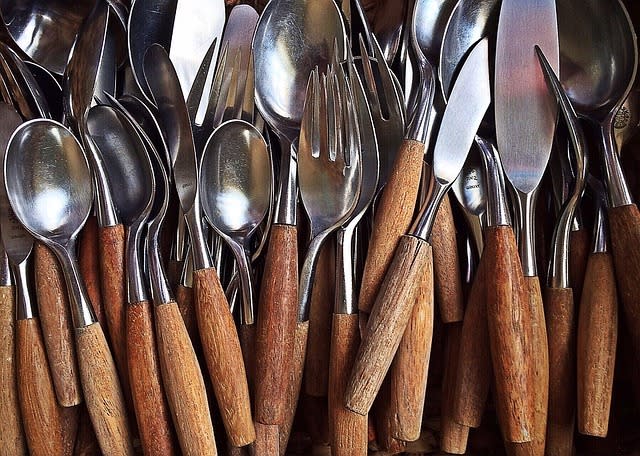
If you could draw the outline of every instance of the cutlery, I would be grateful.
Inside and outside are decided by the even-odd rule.
[[[420,277],[431,268],[431,247],[427,241],[439,204],[461,169],[476,131],[490,103],[488,68],[488,44],[483,40],[470,55],[453,89],[451,99],[446,109],[434,152],[434,169],[429,197],[408,233],[402,237],[375,304],[346,389],[345,403],[348,408],[358,413],[367,414],[390,365],[410,316]],[[462,121],[466,127],[462,132],[459,127]]]
[[[124,402],[114,362],[101,327],[91,309],[75,256],[75,249],[78,233],[88,217],[93,199],[89,166],[80,146],[70,131],[57,122],[49,120],[33,120],[23,124],[13,135],[8,145],[4,166],[5,185],[10,203],[18,219],[32,235],[52,249],[61,263],[68,289],[74,325],[79,369],[84,396],[101,449],[107,455],[132,455],[133,451]]]
[[[51,117],[55,120],[61,121],[62,117],[62,107],[63,103],[62,92],[62,87],[60,83],[53,74],[40,65],[30,61],[24,62],[34,79],[38,88],[41,89],[42,94],[51,112]]]

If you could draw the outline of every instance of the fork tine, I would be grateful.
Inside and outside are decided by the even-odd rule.
[[[245,84],[244,89],[244,94],[242,102],[241,119],[253,124],[254,120],[255,102],[254,103],[255,81],[253,53],[250,49],[249,53]]]
[[[398,92],[398,90],[394,82],[391,71],[375,35],[371,35],[371,40],[373,51],[373,55],[378,63],[378,71],[382,85],[386,108],[390,112],[389,116],[402,116],[404,115],[401,109],[403,98],[403,94]],[[399,102],[395,102],[395,100],[399,100]]]
[[[216,71],[214,82],[212,85],[212,90],[208,101],[206,122],[202,122],[214,128],[221,124],[224,117],[226,102],[228,96],[229,88],[231,81],[231,75],[228,69],[228,64],[231,57],[229,54],[229,44],[227,41],[224,46],[224,60],[221,59]]]
[[[312,156],[315,158],[319,158],[323,143],[322,138],[321,125],[323,125],[326,117],[326,106],[323,102],[322,88],[321,88],[319,72],[317,66],[312,73],[313,78],[312,79],[313,88],[311,106],[312,106],[311,115],[311,126],[310,130],[311,136],[311,146]]]
[[[203,94],[206,81],[211,65],[212,58],[216,48],[217,38],[215,38],[206,53],[199,68],[187,98],[187,106],[189,117],[194,124],[200,102]]]
[[[346,118],[344,126],[346,142],[346,146],[343,153],[346,166],[356,166],[358,162],[361,146],[359,120],[352,83],[347,78],[342,68],[340,74],[340,85],[345,108]]]
[[[366,82],[365,87],[371,110],[376,116],[381,117],[382,114],[378,90],[371,64],[364,40],[361,34],[359,36],[359,42],[361,55],[361,59],[365,81]],[[354,57],[350,55],[351,61]]]
[[[223,108],[223,121],[239,118],[241,107],[241,98],[244,94],[240,92],[240,87],[239,80],[241,61],[242,56],[240,50],[236,50],[235,54],[233,57],[233,64],[228,75],[224,77],[229,80],[225,99],[219,98],[217,111],[218,109]]]
[[[314,114],[316,97],[316,70],[312,70],[308,80],[303,111],[303,115],[301,123],[301,129],[299,139],[298,153],[301,155],[309,150],[314,157],[313,151]]]
[[[342,149],[342,138],[340,132],[340,126],[342,122],[340,105],[338,99],[338,95],[334,83],[334,74],[331,67],[327,67],[326,73],[323,77],[323,93],[322,97],[326,107],[326,139],[328,160],[335,161],[336,157],[336,151]]]

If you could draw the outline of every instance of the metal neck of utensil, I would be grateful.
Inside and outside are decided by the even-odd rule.
[[[22,320],[31,319],[35,317],[34,308],[34,304],[31,298],[32,295],[29,286],[28,256],[25,260],[12,266],[12,268],[16,283],[16,320]]]
[[[185,261],[186,256],[187,252],[188,242],[188,234],[186,224],[184,221],[184,215],[181,207],[179,207],[177,217],[178,215],[178,221],[176,229],[175,237],[173,241],[171,252],[171,258],[176,261],[181,262]]]
[[[240,282],[241,296],[240,323],[244,325],[251,325],[255,323],[254,308],[254,295],[251,274],[251,266],[249,260],[249,256],[245,248],[242,244],[226,238],[227,243],[233,252],[238,265],[237,269]]]
[[[598,206],[594,223],[592,253],[605,253],[609,251],[608,242],[608,231],[606,209],[604,202],[598,205]]]
[[[146,238],[146,251],[148,260],[148,270],[151,288],[152,299],[156,305],[163,304],[173,301],[174,299],[164,268],[164,264],[162,257],[159,240],[162,224],[159,220],[155,220],[148,225],[148,234]]]
[[[535,248],[535,205],[539,187],[536,187],[536,189],[529,193],[524,193],[514,188],[515,213],[518,221],[517,227],[519,235],[519,251],[524,277],[534,277],[538,276]]]
[[[295,226],[297,222],[296,210],[297,198],[297,145],[290,142],[283,137],[280,138],[281,150],[281,157],[279,186],[276,203],[274,223],[284,225]]]
[[[511,225],[511,216],[509,210],[505,184],[504,174],[498,152],[494,145],[488,141],[476,135],[475,141],[481,151],[481,155],[484,166],[485,174],[487,185],[487,226],[495,227],[498,226],[507,226]]]
[[[125,245],[126,259],[125,263],[126,267],[127,283],[128,302],[132,304],[149,300],[148,297],[141,261],[142,256],[139,248],[142,235],[141,230],[142,226],[141,222],[137,221],[130,226],[126,227],[126,236]]]
[[[610,206],[613,207],[627,206],[633,203],[620,163],[614,135],[612,122],[606,120],[600,125],[603,141],[604,169],[604,177],[609,199]]]
[[[410,234],[428,242],[430,237],[433,226],[440,204],[450,185],[443,184],[434,176],[432,178],[429,193],[409,231]]]
[[[355,304],[353,244],[354,228],[350,223],[349,226],[341,228],[337,231],[336,252],[336,285],[334,309],[334,313],[339,314],[353,314],[357,312],[357,305]]]
[[[206,238],[204,234],[201,211],[200,196],[196,193],[193,204],[189,211],[185,214],[185,218],[189,232],[191,242],[190,246],[190,250],[193,260],[194,270],[206,269],[212,267],[212,263],[207,246]]]
[[[405,138],[427,144],[430,130],[430,118],[435,92],[436,82],[436,78],[434,70],[432,66],[427,60],[419,49],[418,44],[414,42],[414,48],[419,60],[418,65],[420,74],[419,83],[417,87],[415,100],[412,100],[411,112],[406,133]]]
[[[316,265],[321,247],[329,233],[324,232],[313,238],[308,248],[307,252],[300,275],[299,284],[299,303],[298,322],[304,322],[309,320],[309,315],[312,291],[315,274]]]
[[[101,153],[88,132],[84,128],[82,134],[84,140],[83,142],[87,151],[86,155],[90,163],[94,187],[95,203],[98,223],[100,227],[107,227],[114,226],[119,224],[119,219],[112,196],[110,185],[102,157]]]
[[[12,286],[13,284],[8,258],[4,249],[0,241],[0,286],[3,287],[8,286]]]

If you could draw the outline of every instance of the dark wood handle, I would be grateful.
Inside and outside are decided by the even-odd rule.
[[[618,308],[616,284],[613,269],[613,261],[610,254],[602,252],[590,255],[587,266],[585,281],[579,313],[577,341],[577,407],[578,429],[580,433],[600,437],[606,437],[608,432],[618,332]]]
[[[123,394],[119,382],[115,363],[106,341],[103,331],[99,323],[75,329],[78,359],[84,396],[94,429],[102,451],[106,456],[117,455],[134,455]]]
[[[94,311],[103,329],[108,327],[102,304],[101,286],[100,263],[98,232],[97,220],[95,216],[89,216],[86,223],[79,236],[78,259],[82,276]]]
[[[100,227],[98,232],[100,255],[101,287],[103,303],[110,343],[122,385],[125,395],[130,396],[130,389],[128,375],[126,344],[126,313],[127,299],[125,281],[125,227],[121,224],[116,226],[106,227]]]
[[[376,298],[401,236],[405,235],[410,226],[414,213],[420,182],[424,152],[424,144],[410,140],[404,140],[397,154],[392,171],[375,210],[375,217],[367,254],[362,280],[358,303],[359,309],[366,314],[371,313]]]
[[[280,440],[279,433],[279,429],[278,425],[265,424],[255,421],[256,435],[256,440],[253,446],[253,456],[265,456],[280,455],[279,440]]]
[[[216,455],[217,451],[210,411],[203,376],[192,344],[176,303],[171,302],[155,306],[155,321],[157,344],[159,358],[163,382],[182,452],[187,456],[210,455]]]
[[[285,423],[286,409],[285,395],[281,393],[291,372],[297,319],[298,299],[298,271],[297,228],[293,226],[274,224],[271,228],[268,248],[262,280],[256,326],[256,371],[255,396],[255,415],[256,421],[266,425],[279,425]],[[270,431],[263,435],[273,435]]]
[[[419,286],[409,320],[397,350],[388,375],[390,386],[389,416],[393,417],[391,428],[392,436],[396,439],[408,442],[417,440],[420,435],[425,399],[434,323],[434,276],[428,267],[421,272],[419,279]]]
[[[332,323],[332,332],[330,354],[328,402],[329,402],[329,426],[331,450],[334,456],[366,456],[368,447],[367,436],[367,428],[368,422],[367,417],[349,410],[344,407],[343,399],[347,380],[354,361],[359,342],[359,323],[358,314],[333,314]]]
[[[485,231],[485,253],[487,261],[486,277],[492,277],[486,283],[488,325],[493,366],[495,379],[496,407],[505,440],[512,442],[530,442],[533,434],[535,412],[533,374],[531,363],[532,349],[531,345],[532,337],[531,315],[524,296],[525,285],[514,234],[510,226],[489,227]]]
[[[199,338],[198,332],[197,321],[194,302],[193,288],[178,284],[176,290],[176,302],[188,333],[193,344],[197,346]]]
[[[169,409],[165,396],[161,378],[159,362],[155,344],[155,334],[151,306],[148,301],[128,304],[126,325],[127,333],[127,347],[129,375],[135,413],[143,450],[145,454],[173,455],[177,453],[174,443],[175,442]]]
[[[253,396],[255,377],[255,358],[256,336],[256,325],[254,324],[249,325],[243,324],[238,326],[238,332],[242,353],[243,360],[247,377],[247,381],[251,397]]]
[[[282,389],[285,397],[285,418],[280,430],[279,440],[280,455],[284,456],[286,450],[294,419],[301,389],[309,327],[309,321],[304,321],[296,323],[294,339],[294,350],[292,360],[292,365],[287,379],[285,385]]]
[[[335,300],[334,296],[336,267],[335,262],[335,254],[336,248],[333,239],[327,239],[320,250],[315,274],[310,306],[309,323],[309,330],[304,375],[304,389],[306,394],[315,397],[326,397],[328,393],[329,359],[329,350],[331,338],[332,313]]]
[[[568,288],[546,288],[545,293],[545,300],[549,346],[549,404],[547,425],[546,454],[554,456],[573,454],[574,427],[576,404],[576,321],[572,290]]]
[[[588,229],[580,229],[582,230],[572,231],[570,235],[569,254],[569,266],[570,284],[573,291],[575,302],[581,302],[581,297],[591,242],[591,235]]]
[[[0,291],[0,421],[2,425],[2,432],[0,432],[0,448],[6,451],[6,455],[27,455],[27,447],[23,431],[17,392],[17,378],[15,352],[16,340],[14,288],[10,286],[1,286]]]
[[[491,361],[490,344],[487,323],[486,283],[487,279],[486,269],[488,261],[485,252],[481,258],[468,296],[467,305],[461,331],[459,355],[456,376],[450,378],[454,382],[452,398],[452,414],[455,421],[469,427],[476,428],[480,426],[485,408],[491,383],[493,369]]]
[[[452,454],[465,454],[466,452],[470,428],[463,424],[456,422],[453,416],[453,403],[455,391],[455,381],[459,364],[460,344],[462,332],[462,323],[453,323],[445,326],[445,335],[444,366],[443,370],[442,385],[441,426],[441,436],[440,447],[442,451]],[[486,348],[488,353],[488,341]]]
[[[39,324],[37,319],[17,320],[16,325],[16,358],[20,406],[25,434],[30,454],[44,456],[65,454],[64,422],[60,406],[58,405],[48,364]]]
[[[86,405],[84,402],[78,406],[79,410],[78,413],[79,417],[77,435],[73,452],[74,456],[101,456],[101,452]]]
[[[209,268],[194,271],[194,289],[195,305],[201,342],[212,383],[227,434],[233,446],[240,447],[252,443],[255,439],[255,429],[253,424],[247,379],[238,335],[226,298],[215,269]]]
[[[457,244],[456,233],[450,201],[447,193],[443,199],[438,210],[434,224],[431,237],[433,250],[434,288],[435,299],[438,304],[441,320],[445,323],[449,323],[462,321],[464,316],[464,299]]]
[[[345,402],[347,407],[357,413],[365,415],[369,413],[370,409],[390,366],[411,315],[412,309],[423,278],[425,274],[432,276],[432,247],[425,241],[415,237],[406,235],[401,237],[392,263],[381,287],[367,325],[366,334],[358,351],[357,357],[346,389]]]
[[[640,240],[640,212],[635,204],[612,208],[608,208],[611,248],[614,262],[616,281],[623,312],[631,342],[636,359],[640,359],[640,279],[640,251],[638,247]]]
[[[73,455],[78,435],[81,404],[77,406],[69,407],[60,407],[63,421],[65,451],[64,455]]]
[[[51,374],[58,402],[65,407],[69,407],[79,404],[82,400],[82,392],[76,365],[75,352],[70,311],[65,283],[59,263],[52,251],[39,241],[35,246],[35,277],[38,313]]]

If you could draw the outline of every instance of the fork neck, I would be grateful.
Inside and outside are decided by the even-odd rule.
[[[282,225],[296,226],[297,222],[296,205],[297,199],[297,144],[293,143],[283,136],[279,137],[281,153],[280,176],[275,212],[274,223]]]

